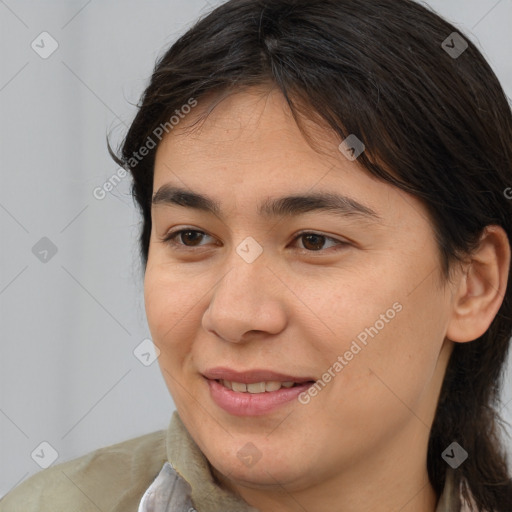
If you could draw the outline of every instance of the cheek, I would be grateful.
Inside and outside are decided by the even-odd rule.
[[[163,376],[172,395],[179,393],[180,384],[187,369],[187,362],[192,356],[193,343],[196,336],[199,319],[196,312],[201,295],[193,285],[189,285],[181,280],[177,280],[174,272],[154,266],[146,271],[144,283],[144,291],[146,315],[153,342],[160,352],[158,362]]]
[[[391,274],[392,266],[386,266],[387,273],[382,268],[367,272],[365,276],[356,276],[352,279],[344,279],[342,289],[333,287],[330,299],[314,302],[324,306],[322,317],[336,333],[338,341],[330,344],[325,343],[323,349],[330,356],[332,366],[340,355],[344,358],[343,369],[337,364],[338,371],[333,389],[343,394],[357,393],[369,394],[369,400],[378,408],[383,399],[394,391],[405,402],[411,404],[417,401],[433,374],[444,340],[449,314],[449,297],[445,291],[437,287],[434,274],[413,290],[414,274],[402,266],[402,272]]]
[[[181,397],[187,368],[187,362],[191,357],[193,342],[197,326],[197,319],[194,315],[194,307],[201,295],[193,285],[188,285],[183,279],[176,279],[178,273],[164,265],[148,265],[144,280],[144,294],[146,315],[153,342],[160,351],[158,362],[163,377],[174,401],[180,404],[188,402]]]
[[[308,283],[309,291],[305,286],[307,300],[318,314],[318,318],[329,328],[330,333],[329,340],[336,340],[325,344],[325,349],[333,354],[338,355],[349,349],[352,341],[359,339],[364,347],[364,341],[372,340],[372,335],[377,330],[379,334],[389,329],[390,325],[402,314],[393,307],[403,294],[401,282],[393,279],[387,279],[382,269],[376,266],[368,267],[361,271],[343,269],[338,275],[332,275],[323,287],[313,280]],[[380,318],[384,314],[384,321]]]
[[[144,280],[144,292],[145,308],[149,326],[155,342],[166,343],[174,338],[174,332],[182,328],[182,321],[192,314],[195,306],[197,306],[203,293],[198,289],[193,280],[188,280],[180,275],[179,271],[167,265],[156,264],[147,267]]]
[[[443,295],[427,285],[426,289],[409,296],[402,296],[399,301],[402,308],[374,337],[368,337],[368,344],[357,357],[359,369],[354,364],[354,372],[360,377],[357,381],[358,390],[367,395],[367,404],[371,404],[370,410],[379,411],[383,414],[392,412],[397,419],[401,417],[407,419],[413,411],[426,422],[426,405],[432,398],[435,386],[432,379],[436,371],[439,356],[444,340],[447,318]]]

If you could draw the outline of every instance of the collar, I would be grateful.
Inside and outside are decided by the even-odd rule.
[[[218,512],[259,512],[254,508],[249,506],[243,499],[220,487],[213,477],[210,464],[186,429],[176,411],[172,415],[166,436],[167,463],[165,462],[159,474],[144,494],[139,506],[138,512],[195,512],[199,511]]]
[[[256,508],[251,507],[242,499],[231,492],[221,488],[213,477],[210,464],[184,426],[176,411],[174,411],[166,434],[166,448],[168,461],[164,463],[160,472],[144,494],[137,512],[197,512],[196,507],[199,511],[220,512],[258,512]],[[450,512],[454,510],[457,502],[453,484],[453,469],[447,468],[445,487],[436,507],[436,512]]]

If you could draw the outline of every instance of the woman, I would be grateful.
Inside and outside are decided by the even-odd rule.
[[[504,512],[512,507],[512,485],[504,449],[499,440],[499,397],[502,372],[512,334],[510,256],[512,226],[512,114],[498,80],[476,47],[451,25],[419,4],[406,0],[231,0],[214,10],[179,39],[158,62],[139,109],[115,160],[133,174],[133,193],[144,219],[139,243],[145,270],[144,294],[149,328],[160,352],[159,365],[177,409],[166,432],[157,432],[94,452],[36,474],[0,502],[0,511],[70,510],[137,511],[361,511],[443,512],[465,510]]]

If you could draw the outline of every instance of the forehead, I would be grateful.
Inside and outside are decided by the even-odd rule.
[[[301,117],[301,124],[307,131],[307,139],[299,127],[283,95],[277,89],[266,86],[261,86],[242,89],[228,94],[224,93],[211,94],[200,98],[197,105],[186,115],[182,116],[179,122],[163,139],[157,151],[157,164],[161,163],[159,158],[169,144],[173,150],[167,149],[167,156],[171,151],[178,153],[185,153],[188,158],[204,160],[206,156],[211,162],[222,161],[236,155],[238,161],[250,161],[256,166],[265,160],[267,155],[273,158],[277,156],[308,155],[320,163],[329,158],[339,159],[339,137],[326,127],[321,127],[306,118]],[[318,160],[322,156],[322,161]]]
[[[259,88],[247,89],[221,97],[205,97],[164,137],[157,150],[153,194],[166,185],[188,189],[216,200],[221,208],[231,209],[234,204],[250,206],[255,211],[268,198],[304,194],[308,192],[332,193],[341,194],[367,207],[383,219],[393,222],[400,216],[411,213],[428,218],[426,210],[417,199],[409,195],[403,201],[404,192],[374,177],[356,161],[351,161],[339,150],[340,138],[334,131],[304,119],[307,138],[298,126],[283,95],[277,89]]]

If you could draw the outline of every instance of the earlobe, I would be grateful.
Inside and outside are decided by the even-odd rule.
[[[511,250],[509,241],[505,231],[499,226],[492,225],[485,228],[480,239],[479,245],[468,257],[468,263],[464,265],[464,269],[457,281],[453,300],[451,317],[447,330],[446,337],[452,341],[461,343],[475,340],[486,332],[501,307],[505,293],[510,269]]]

